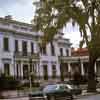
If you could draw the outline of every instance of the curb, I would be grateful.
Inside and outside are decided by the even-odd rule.
[[[11,99],[22,98],[27,98],[29,96],[15,96],[11,97],[8,97],[0,98],[0,100]]]
[[[96,95],[100,94],[100,91],[92,93],[83,92],[81,95],[74,96],[76,97],[73,98],[77,99],[90,96],[92,95]]]

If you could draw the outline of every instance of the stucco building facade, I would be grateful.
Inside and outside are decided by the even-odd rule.
[[[54,81],[58,81],[61,80],[62,70],[61,72],[62,67],[61,66],[61,62],[59,58],[61,56],[71,56],[71,50],[70,46],[71,44],[69,39],[64,39],[62,33],[58,33],[51,42],[46,45],[47,46],[42,47],[38,44],[40,44],[41,36],[42,38],[43,34],[42,32],[34,32],[31,24],[24,23],[13,20],[11,17],[7,17],[3,18],[0,18],[0,72],[5,74],[7,76],[12,76],[18,79],[23,80],[29,80],[30,75],[32,80],[33,78],[35,82],[36,81],[42,82],[56,80]],[[66,73],[71,70],[67,66],[65,71]]]

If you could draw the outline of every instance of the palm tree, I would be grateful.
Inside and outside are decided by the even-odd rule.
[[[89,58],[88,75],[88,91],[92,92],[95,91],[96,91],[96,85],[95,76],[94,65],[98,57],[100,57],[100,41],[99,43],[100,37],[100,33],[99,35],[100,29],[100,0],[41,0],[37,2],[34,2],[34,5],[36,5],[36,13],[32,22],[33,24],[33,28],[37,30],[37,31],[41,31],[45,33],[44,37],[43,38],[43,42],[44,44],[52,40],[55,34],[61,29],[67,25],[67,23],[71,22],[73,26],[74,26],[76,23],[78,27],[79,25],[79,30],[82,37],[83,38],[81,42],[80,40],[80,44],[81,48],[84,42],[85,43],[88,49],[89,53]],[[88,37],[89,34],[89,39]]]

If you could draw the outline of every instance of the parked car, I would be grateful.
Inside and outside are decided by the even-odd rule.
[[[70,84],[66,84],[66,89],[68,89],[71,94],[74,95],[78,95],[82,93],[82,89],[79,87],[75,85]]]
[[[73,100],[73,94],[72,96],[71,91],[70,93],[68,89],[66,89],[66,85],[64,84],[55,84],[53,85],[46,85],[45,87],[41,88],[37,91],[33,92],[29,94],[29,100]]]
[[[70,81],[71,80],[63,82],[63,84],[66,84],[66,88],[70,91],[72,95],[78,95],[82,93],[82,89],[79,85],[75,85],[73,81],[72,80]]]

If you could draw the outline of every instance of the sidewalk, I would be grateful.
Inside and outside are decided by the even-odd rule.
[[[100,94],[100,87],[99,89],[98,87],[97,92],[87,92],[87,90],[83,90],[81,95],[74,96],[74,98],[78,98],[77,99],[88,96]]]
[[[15,98],[17,99],[18,98],[28,97],[28,93],[29,93],[27,89],[27,91],[23,90],[25,91],[21,90],[10,90],[8,91],[3,91],[2,94],[3,98],[6,98],[4,100],[6,99],[9,100]],[[1,97],[0,99],[1,100]],[[9,99],[9,98],[10,98],[11,99]]]
[[[14,98],[15,97],[11,98],[1,99],[0,100],[29,100],[29,98],[27,97],[16,97]]]

